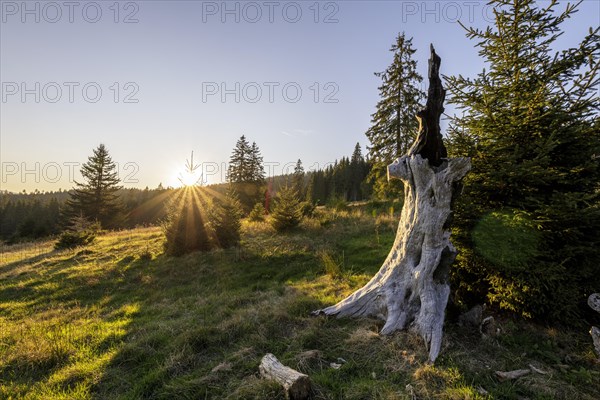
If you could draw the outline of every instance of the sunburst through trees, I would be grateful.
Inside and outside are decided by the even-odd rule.
[[[186,168],[184,173],[180,176],[180,180],[184,186],[176,191],[169,202],[167,216],[162,225],[166,237],[165,246],[165,252],[170,255],[180,256],[195,251],[207,251],[212,249],[232,247],[238,244],[240,239],[241,214],[239,202],[230,190],[225,196],[209,188],[201,186],[203,176],[197,172],[199,166],[193,163],[193,152],[190,160],[186,160]]]

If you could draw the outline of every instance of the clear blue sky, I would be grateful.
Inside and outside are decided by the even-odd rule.
[[[235,142],[243,134],[260,146],[269,171],[279,175],[285,164],[301,159],[308,170],[351,153],[356,142],[367,145],[365,134],[377,101],[379,80],[372,73],[383,70],[391,63],[390,47],[399,31],[413,37],[420,73],[426,76],[429,43],[433,43],[442,58],[442,74],[473,76],[484,67],[473,44],[456,21],[459,17],[467,25],[482,27],[489,24],[491,14],[482,1],[345,1],[330,2],[298,1],[249,2],[157,1],[120,2],[116,8],[113,1],[85,3],[1,1],[0,78],[2,85],[0,156],[2,165],[1,190],[54,190],[71,188],[69,173],[83,163],[99,143],[107,144],[127,188],[177,184],[176,176],[193,150],[195,161],[206,163],[210,184],[221,181],[221,164],[227,161]],[[585,1],[573,19],[567,22],[560,46],[575,46],[589,28],[600,25],[600,0]]]

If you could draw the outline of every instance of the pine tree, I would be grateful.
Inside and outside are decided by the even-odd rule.
[[[310,197],[306,199],[315,204],[320,204],[322,205],[326,203],[328,199],[327,192],[327,188],[325,174],[325,170],[318,170],[310,173],[311,177],[309,181],[309,187],[308,192],[310,193]]]
[[[121,222],[122,212],[122,206],[119,200],[117,193],[121,188],[116,165],[112,160],[107,149],[104,144],[100,144],[82,167],[80,171],[85,181],[84,183],[75,182],[76,186],[70,194],[70,198],[67,201],[68,215],[71,217],[82,216],[90,220],[99,222],[103,228],[114,228]]]
[[[292,187],[296,192],[299,199],[303,199],[305,196],[304,180],[305,176],[304,168],[303,167],[302,162],[299,158],[295,166],[293,175],[292,180]]]
[[[263,164],[263,158],[261,154],[260,150],[255,142],[253,142],[249,154],[249,173],[248,173],[250,181],[262,184],[265,182],[265,177],[266,177]]]
[[[236,144],[231,156],[228,171],[227,178],[230,183],[237,183],[248,182],[252,180],[252,176],[251,153],[252,149],[245,136],[243,134],[236,143]]]
[[[366,163],[362,155],[362,151],[359,143],[357,143],[353,152],[350,163],[350,191],[348,200],[353,201],[363,200],[362,185],[365,178],[367,170]]]
[[[302,212],[296,192],[291,188],[286,186],[279,191],[275,206],[273,211],[271,214],[271,224],[278,232],[289,230],[297,226],[302,221]]]
[[[225,197],[221,199],[214,199],[207,205],[208,211],[208,216],[209,228],[213,233],[212,237],[214,242],[213,246],[217,248],[227,248],[239,245],[241,234],[241,220],[242,214],[241,205],[235,191],[230,187],[227,192]]]
[[[255,222],[260,222],[264,221],[265,216],[266,212],[265,208],[262,203],[256,203],[249,214],[248,217],[249,220]]]
[[[383,81],[379,89],[380,99],[376,106],[376,110],[371,119],[372,126],[367,130],[366,135],[370,142],[369,153],[373,166],[369,177],[374,183],[377,194],[381,197],[397,197],[401,195],[401,188],[398,183],[387,183],[387,166],[398,157],[406,153],[413,140],[418,128],[418,123],[415,117],[420,107],[419,103],[424,97],[424,92],[419,88],[422,78],[416,71],[417,63],[411,58],[416,51],[412,46],[412,38],[408,40],[403,32],[397,36],[396,41],[390,50],[394,55],[392,64],[383,72],[374,74]]]
[[[452,155],[471,156],[473,168],[465,181],[465,189],[458,208],[457,219],[460,223],[463,251],[455,277],[460,296],[467,293],[460,288],[475,287],[474,282],[488,282],[489,287],[479,285],[480,293],[501,306],[528,315],[566,320],[578,315],[577,305],[585,302],[586,295],[600,287],[600,275],[596,272],[600,258],[600,168],[596,156],[600,154],[599,103],[597,94],[600,50],[598,28],[589,32],[578,46],[553,54],[553,46],[560,35],[562,23],[575,14],[577,5],[567,5],[563,12],[556,11],[556,0],[541,8],[532,0],[494,0],[495,26],[482,30],[467,27],[467,36],[475,42],[487,67],[473,79],[457,76],[447,78],[451,101],[464,111],[463,117],[455,117],[452,123],[450,150]],[[484,239],[505,232],[508,239],[503,252],[501,241],[486,245]],[[528,247],[515,238],[525,231],[530,239]]]
[[[230,158],[230,162],[228,170],[228,181],[231,183],[248,183],[252,182],[264,184],[265,174],[263,163],[263,158],[259,148],[254,141],[251,146],[243,134],[237,142]]]
[[[247,212],[258,202],[263,200],[265,178],[265,174],[262,157],[259,149],[254,141],[251,146],[244,135],[237,142],[230,159],[230,163],[228,171],[228,181],[232,184],[232,189]]]

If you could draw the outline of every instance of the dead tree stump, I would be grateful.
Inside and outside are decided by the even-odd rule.
[[[449,223],[453,190],[470,169],[470,160],[466,158],[447,159],[446,151],[440,134],[439,119],[442,112],[445,93],[438,75],[441,61],[432,46],[429,64],[429,87],[427,107],[418,114],[421,125],[417,138],[407,155],[401,157],[388,167],[388,178],[402,179],[405,188],[404,203],[394,245],[378,273],[363,287],[338,303],[314,313],[341,317],[350,316],[372,316],[386,320],[380,334],[387,334],[408,328],[420,334],[424,339],[429,349],[429,358],[431,362],[435,361],[441,348],[445,310],[450,291],[448,280],[449,269],[458,253],[450,241]]]

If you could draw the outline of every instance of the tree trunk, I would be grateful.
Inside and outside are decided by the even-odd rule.
[[[274,355],[269,353],[264,356],[259,367],[261,375],[267,379],[274,380],[284,387],[287,399],[294,400],[299,400],[308,399],[311,393],[311,383],[308,376],[283,365]]]
[[[423,337],[429,349],[429,360],[434,362],[440,351],[445,310],[450,290],[448,282],[449,269],[457,253],[450,241],[449,222],[453,190],[470,169],[470,159],[464,158],[446,159],[439,127],[439,117],[443,110],[444,91],[438,76],[440,59],[432,48],[429,73],[430,86],[427,107],[419,113],[421,128],[417,139],[407,154],[388,166],[388,178],[397,178],[403,180],[405,189],[404,203],[394,245],[379,271],[366,285],[335,305],[315,312],[339,317],[350,316],[374,316],[386,321],[380,334],[390,334],[395,331],[409,328]]]

